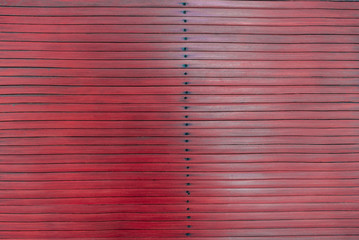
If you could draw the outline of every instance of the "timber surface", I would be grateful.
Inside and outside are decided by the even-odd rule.
[[[359,240],[359,2],[291,1],[165,0],[55,0],[0,0],[0,239],[36,239],[111,240],[118,239],[275,240]]]

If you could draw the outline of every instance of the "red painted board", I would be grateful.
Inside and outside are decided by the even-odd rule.
[[[356,26],[279,26],[239,26],[205,25],[191,25],[183,24],[183,18],[177,22],[183,25],[177,25],[173,26],[169,25],[152,25],[149,28],[147,24],[137,25],[108,24],[106,25],[101,24],[69,25],[56,25],[56,31],[52,26],[45,23],[39,24],[0,24],[1,27],[5,33],[47,33],[52,34],[63,33],[70,33],[74,34],[81,33],[102,33],[106,34],[115,33],[138,33],[167,34],[171,33],[176,34],[181,34],[185,37],[184,29],[189,33],[214,34],[212,33],[223,34],[254,34],[283,35],[296,35],[309,34],[332,35],[358,35],[359,31]],[[291,18],[278,18],[281,19],[286,19],[286,21],[291,21]],[[302,21],[309,17],[304,18],[298,18]],[[61,16],[61,18],[65,18],[67,16]],[[44,16],[36,16],[41,18]],[[189,20],[192,17],[188,17]],[[338,18],[332,18],[336,20]],[[151,48],[146,50],[152,50]],[[267,19],[272,19],[272,17]]]

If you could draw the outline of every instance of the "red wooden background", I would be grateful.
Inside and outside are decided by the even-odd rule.
[[[359,239],[359,121],[359,61],[359,3],[353,2],[278,1],[178,0],[0,0],[0,6],[0,187],[0,239],[139,239],[256,240],[319,239],[324,240]]]

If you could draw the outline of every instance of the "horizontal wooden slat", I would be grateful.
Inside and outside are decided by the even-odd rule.
[[[161,42],[170,43],[176,42],[185,44],[190,43],[202,42],[209,43],[213,42],[218,43],[245,43],[278,44],[302,44],[300,43],[324,44],[328,43],[333,44],[352,44],[359,43],[357,39],[356,35],[275,35],[256,35],[220,34],[195,34],[189,33],[185,35],[186,39],[180,34],[109,34],[60,34],[30,33],[0,33],[0,38],[2,42],[10,42],[14,41],[19,42],[50,42],[63,43],[67,42],[74,43],[98,43],[102,42],[107,43],[135,43],[139,42],[150,43],[157,43]]]
[[[65,86],[3,86],[0,90],[0,94],[49,94],[83,95],[98,94],[108,94],[106,95],[117,94],[134,95],[138,94],[143,95],[154,94],[171,95],[169,94],[181,95],[198,95],[196,94],[208,95],[212,94],[217,95],[223,95],[227,94],[232,95],[245,95],[258,94],[262,95],[269,94],[325,94],[323,93],[332,94],[357,94],[359,90],[356,86],[298,86],[294,87],[280,86],[275,86],[271,87],[267,86],[234,86],[214,87],[208,86],[204,87],[194,86],[184,86],[148,87],[98,87],[100,86],[93,87],[71,86],[73,87]]]
[[[195,25],[189,26],[185,25],[181,26],[161,25],[154,25],[149,28],[148,25],[87,25],[56,25],[56,31],[53,26],[44,24],[42,25],[4,24],[0,24],[2,32],[9,33],[93,33],[102,33],[106,34],[113,33],[160,33],[165,34],[172,33],[183,34],[183,36],[188,33],[204,33],[251,34],[273,34],[290,35],[313,34],[335,35],[339,34],[350,35],[355,35],[359,34],[359,31],[357,27],[343,26],[339,27],[327,26],[280,26],[282,27],[274,26],[223,26],[209,25],[201,26]],[[185,33],[183,29],[187,29]],[[54,50],[58,51],[59,49]]]
[[[2,180],[5,181],[47,181],[51,180],[55,181],[60,180],[108,180],[116,180],[120,179],[131,180],[136,180],[171,179],[178,179],[186,182],[193,179],[212,180],[232,180],[236,179],[243,180],[260,179],[258,180],[271,179],[278,179],[282,178],[287,179],[347,179],[358,178],[359,174],[358,171],[352,171],[348,170],[344,171],[306,171],[308,172],[284,171],[279,172],[277,171],[247,172],[190,172],[186,169],[182,172],[175,172],[169,173],[163,172],[141,172],[141,174],[135,171],[129,172],[121,172],[121,175],[116,172],[84,172],[78,173],[70,172],[50,173],[46,172],[30,173],[20,173],[2,174]],[[24,154],[20,157],[24,158]],[[187,178],[187,172],[189,175]]]
[[[91,146],[91,149],[87,146],[39,146],[35,149],[34,146],[0,146],[1,154],[18,154],[22,155],[31,154],[102,154],[108,153],[113,154],[135,154],[139,152],[143,154],[177,154],[189,152],[193,154],[222,154],[265,153],[314,153],[312,154],[321,153],[358,153],[358,145],[279,145],[244,145],[211,145],[207,146],[199,145],[193,145],[189,146],[184,144],[182,145],[170,145],[165,147],[158,145],[146,145],[141,147],[141,151],[139,151],[137,145],[127,145],[120,148],[117,146]]]
[[[274,220],[285,220],[289,219],[298,220],[306,220],[333,219],[356,219],[357,211],[334,211],[330,212],[313,211],[312,214],[305,212],[297,212],[295,217],[290,217],[293,213],[280,212],[272,213],[197,213],[192,213],[191,216],[192,221],[191,222],[199,220],[204,221],[241,221],[245,220],[250,221],[260,221],[273,219]],[[21,214],[20,216],[23,218],[23,222],[43,222],[47,221],[52,222],[65,222],[72,218],[74,222],[83,222],[84,220],[90,222],[99,222],[98,217],[96,220],[96,214],[73,214],[72,216],[69,214]],[[126,217],[126,221],[145,221],[149,222],[154,221],[186,221],[188,213],[175,213],[171,214],[159,213],[133,213]],[[122,219],[127,213],[106,213],[104,214],[100,214],[102,222],[112,221],[116,221],[116,219]],[[0,214],[3,218],[10,222],[16,222],[16,214]],[[87,215],[89,219],[85,220]]]
[[[293,137],[245,137],[214,137],[191,137],[187,138],[169,137],[92,137],[58,137],[50,138],[52,137],[36,138],[0,138],[0,146],[19,145],[36,145],[40,146],[47,145],[116,145],[125,145],[170,145],[187,143],[197,145],[225,145],[229,144],[252,145],[260,145],[264,144],[269,145],[292,145],[296,144],[301,145],[310,145],[314,144],[318,145],[331,144],[337,145],[344,144],[357,144],[359,140],[359,136],[351,137],[352,136],[332,137],[318,137],[314,136],[306,137],[297,136]]]
[[[249,121],[242,120],[234,121],[221,121],[219,124],[218,121],[196,121],[186,122],[178,120],[179,121],[146,121],[145,125],[143,121],[138,120],[136,121],[58,121],[24,121],[0,122],[0,129],[6,130],[7,129],[53,129],[64,129],[68,128],[77,129],[124,129],[122,128],[131,129],[159,129],[163,128],[170,129],[228,129],[238,129],[255,128],[259,129],[274,128],[296,128],[300,129],[327,128],[355,128],[359,127],[359,124],[357,120],[288,120],[284,122],[275,120]]]
[[[132,7],[136,6],[143,7],[179,7],[184,6],[191,7],[211,7],[252,8],[302,8],[307,9],[314,8],[349,9],[354,9],[359,8],[358,4],[354,2],[349,2],[344,5],[340,3],[331,2],[327,3],[315,2],[304,3],[299,1],[300,2],[279,3],[262,1],[260,5],[249,2],[251,1],[234,2],[213,0],[209,1],[186,1],[185,5],[181,2],[163,1],[159,4],[155,1],[149,1],[137,0],[128,2],[126,1],[122,2],[112,1],[100,1],[96,0],[86,1],[78,1],[74,2],[64,1],[57,1],[56,4],[49,4],[45,1],[37,0],[28,0],[24,1],[16,0],[9,3],[2,3],[3,6],[24,6],[29,7],[33,6],[46,7],[71,7],[78,6],[97,7],[101,6],[116,7]]]
[[[248,9],[242,10],[227,8],[221,8],[215,9],[209,8],[204,11],[202,9],[168,8],[134,8],[112,8],[108,7],[92,8],[85,7],[67,8],[39,8],[35,7],[31,8],[20,8],[3,6],[0,11],[0,15],[11,16],[11,15],[26,16],[104,16],[157,16],[210,16],[241,17],[245,18],[258,17],[266,17],[271,18],[271,17],[294,18],[298,17],[309,18],[318,17],[318,15],[329,18],[354,18],[358,17],[358,11],[349,9],[344,11],[343,10],[329,9],[308,9],[304,11],[299,11],[296,9]],[[183,10],[186,10],[186,14],[184,15]]]
[[[3,231],[4,238],[14,239],[25,235],[37,239],[43,239],[50,238],[56,234],[56,236],[64,238],[69,238],[76,234],[80,240],[80,238],[85,238],[94,237],[98,239],[102,238],[109,239],[123,238],[130,235],[135,238],[142,239],[149,235],[158,238],[174,239],[185,238],[188,230],[129,230],[113,231],[99,230],[97,231],[24,231],[20,232],[12,231]],[[257,239],[267,237],[284,236],[286,238],[293,236],[328,236],[345,237],[346,235],[353,236],[359,236],[357,228],[347,228],[343,230],[334,228],[309,228],[304,231],[300,228],[289,228],[287,229],[274,229],[270,232],[264,229],[247,230],[243,229],[235,230],[198,230],[191,232],[192,235],[203,239],[203,237],[234,237],[241,235],[240,239],[245,239],[249,237],[257,237]]]
[[[263,52],[255,54],[244,52],[188,52],[184,53],[180,51],[170,52],[157,52],[154,54],[151,52],[102,52],[100,53],[95,51],[81,52],[69,52],[55,51],[51,52],[43,51],[2,51],[1,59],[37,59],[60,60],[141,60],[159,60],[163,59],[170,60],[180,60],[185,61],[218,59],[225,60],[270,60],[275,61],[279,60],[286,61],[328,61],[333,60],[340,61],[359,60],[358,54],[354,53],[342,53],[330,52],[324,53],[318,52],[314,54],[309,52],[292,52],[288,53],[284,52],[279,52],[273,53],[267,52]],[[187,56],[188,60],[183,60],[185,55]],[[65,84],[67,79],[62,79]],[[171,84],[171,82],[166,82],[166,84]],[[210,78],[206,78],[209,80],[214,80]]]
[[[49,198],[94,197],[113,197],[117,196],[126,197],[134,197],[138,196],[145,197],[158,197],[162,196],[183,197],[188,195],[187,188],[182,189],[128,189],[121,191],[112,191],[108,189],[98,189],[94,191],[86,189],[86,190],[81,189],[64,191],[60,190],[0,190],[1,194],[1,198],[11,198],[15,199],[20,198]],[[336,195],[354,195],[358,193],[358,188],[253,188],[227,189],[221,188],[219,189],[194,189],[190,190],[190,196],[205,197],[216,197],[221,196],[226,197],[238,197],[275,196],[298,196],[315,195],[319,196]],[[351,211],[351,216],[355,216],[355,212]],[[239,215],[242,213],[238,213],[235,215]],[[294,218],[299,216],[291,216]]]
[[[286,136],[358,136],[359,132],[359,128],[342,128],[298,129],[294,128],[258,129],[243,129],[239,128],[233,129],[192,129],[187,131],[182,129],[168,129],[164,128],[160,129],[129,129],[125,128],[121,129],[63,129],[30,129],[8,130],[2,130],[0,136],[1,138],[8,137],[12,138],[17,137],[51,137],[68,136],[79,137],[83,136],[98,137],[156,137],[164,137],[162,136],[177,137],[180,141],[180,137],[186,138],[206,136],[207,137],[245,137]],[[9,113],[5,115],[15,115],[15,113]],[[64,115],[62,112],[56,115]],[[145,127],[146,122],[142,123]],[[29,113],[30,117],[33,113]],[[46,113],[42,113],[42,115],[46,115]]]
[[[289,162],[314,162],[318,163],[349,162],[355,162],[359,155],[356,153],[351,153],[341,154],[337,153],[329,154],[284,154],[246,154],[234,155],[218,154],[214,155],[206,154],[194,155],[189,153],[185,156],[182,154],[172,154],[170,159],[167,155],[151,154],[141,154],[136,154],[70,154],[66,154],[66,156],[59,154],[26,155],[26,157],[19,155],[2,155],[1,158],[3,164],[42,164],[47,163],[51,164],[62,163],[101,163],[105,164],[110,163],[167,163],[198,163],[244,163]],[[177,175],[173,173],[173,176],[177,179],[178,176],[182,176],[182,174]],[[12,176],[10,175],[3,176],[4,180]],[[115,180],[123,176],[115,176]],[[164,174],[164,176],[171,177],[171,175]],[[330,176],[335,178],[343,176]],[[311,176],[311,178],[317,178],[317,176]],[[294,176],[301,176],[301,174],[293,175]],[[261,175],[255,176],[256,178],[261,177]],[[59,178],[56,176],[55,180]],[[46,180],[52,180],[50,178]]]
[[[187,0],[184,6],[183,2],[166,0],[159,2],[151,0],[150,1],[146,0],[118,1],[101,1],[97,0],[83,1],[79,1],[73,2],[64,0],[49,4],[48,2],[40,0],[14,0],[14,1],[2,3],[2,6],[12,6],[14,7],[18,6],[31,7],[35,6],[42,7],[77,7],[81,6],[92,7],[183,7],[218,8],[263,8],[298,9],[312,9],[310,8],[319,9],[358,9],[359,7],[358,3],[354,2],[345,2],[345,4],[338,2],[326,2],[324,3],[315,1],[309,2],[295,1],[297,2],[289,2],[261,1],[257,2],[245,1],[231,2],[233,1],[203,0]]]
[[[291,77],[283,78],[214,78],[178,77],[174,78],[112,78],[101,78],[61,77],[11,77],[2,77],[0,81],[0,86],[15,86],[19,85],[24,86],[35,86],[39,85],[48,86],[112,86],[110,87],[119,86],[123,87],[128,86],[144,87],[149,86],[175,86],[179,85],[182,86],[186,85],[191,86],[273,86],[338,86],[357,85],[359,81],[357,78],[343,78],[339,77],[335,78],[326,77],[326,78],[321,77],[295,78]]]
[[[354,69],[359,68],[359,65],[357,61],[266,61],[240,61],[218,60],[181,60],[177,61],[165,60],[153,60],[145,61],[133,60],[127,61],[119,60],[115,61],[111,60],[94,61],[80,60],[37,60],[33,59],[25,60],[11,60],[7,59],[1,60],[0,58],[0,67],[19,68],[65,68],[98,69],[121,68],[130,69],[154,69],[158,68],[165,69],[183,69],[184,67],[190,69],[223,69],[221,68],[230,69],[252,69],[250,68],[259,69],[320,69]]]
[[[350,19],[341,18],[289,18],[285,21],[281,18],[263,18],[259,16],[251,18],[233,18],[211,17],[195,17],[191,16],[173,17],[149,17],[137,16],[133,17],[129,16],[124,17],[114,16],[104,16],[98,17],[94,16],[86,17],[88,16],[74,17],[65,16],[59,17],[53,16],[49,17],[39,16],[0,16],[1,23],[6,24],[30,24],[28,25],[38,24],[42,25],[44,24],[51,25],[49,24],[60,25],[75,25],[79,24],[86,25],[107,25],[111,24],[124,25],[190,25],[220,25],[229,26],[227,25],[236,26],[345,26],[359,26],[359,20],[354,18]],[[188,21],[183,21],[185,19]]]
[[[0,71],[0,77],[7,77],[11,76],[46,77],[93,77],[93,76],[101,78],[112,77],[134,77],[132,78],[141,77],[153,78],[158,77],[182,77],[187,74],[192,77],[204,77],[208,76],[217,77],[240,77],[241,75],[244,77],[260,77],[264,78],[268,77],[270,78],[279,77],[309,77],[314,75],[316,77],[358,77],[358,73],[357,69],[330,69],[311,69],[307,71],[303,71],[303,69],[260,69],[260,71],[257,69],[155,69],[157,70],[149,69],[135,69],[137,70],[129,69],[75,69],[37,68],[2,68]]]
[[[328,236],[328,235],[325,236],[321,235],[322,240],[337,240],[338,237],[344,237],[348,239],[349,240],[356,240],[356,235],[349,236],[345,235]],[[295,236],[296,239],[307,240],[315,240],[315,236]],[[193,239],[198,240],[213,240],[213,238],[209,237],[193,237]],[[107,238],[97,238],[97,240],[116,240],[119,238],[113,237],[115,238],[109,237],[105,237]],[[232,237],[216,237],[216,239],[225,240],[231,240]],[[68,238],[66,239],[73,240],[86,240],[86,238]],[[287,238],[286,236],[282,237],[276,237],[276,239],[281,240],[286,240]],[[141,237],[140,236],[139,240],[151,240],[151,238]],[[247,237],[237,237],[237,239],[244,240],[248,239],[247,238]],[[260,237],[250,237],[254,240],[261,240]],[[131,240],[134,238],[128,238],[122,237],[123,240]],[[34,239],[35,238],[28,238],[25,240],[38,240],[38,238]],[[175,237],[173,238],[171,237],[166,238],[169,239],[173,240],[178,239]],[[54,238],[52,239],[58,240],[62,240],[62,238]],[[6,240],[11,240],[7,238],[6,238]]]
[[[238,120],[254,120],[259,118],[263,120],[298,120],[302,119],[309,120],[323,119],[356,120],[359,118],[359,114],[356,110],[352,112],[348,111],[330,111],[324,113],[320,111],[290,111],[266,112],[225,112],[227,113],[219,112],[198,112],[189,114],[182,112],[127,112],[123,113],[109,112],[104,113],[96,112],[43,112],[40,114],[36,112],[0,113],[1,121],[26,121],[24,120],[32,121],[36,120],[37,121],[43,120],[48,121],[54,120],[55,121],[60,120],[67,121],[80,120],[82,121],[87,120],[91,121],[98,120],[109,120],[113,121],[122,120],[128,121],[136,117],[142,120],[156,120],[165,121],[180,120],[187,121],[191,120],[195,121],[214,120],[216,121],[229,120],[233,121]]]
[[[309,228],[313,225],[319,228],[328,228],[351,227],[356,228],[359,224],[351,220],[341,219],[334,222],[331,220],[297,220],[287,221],[283,220],[265,221],[249,221],[245,222],[241,221],[235,222],[237,221],[202,221],[193,225],[195,226],[190,229],[196,232],[196,230],[215,229],[253,229],[253,231],[257,230],[259,223],[262,228],[288,228],[286,227],[304,229]],[[69,223],[63,222],[51,222],[54,231],[90,231],[94,228],[100,230],[107,230],[146,229],[152,229],[154,225],[158,229],[163,229],[170,230],[168,229],[184,230],[184,224],[177,221],[167,222],[156,222],[150,221],[135,223],[132,221],[123,221],[119,222],[113,221],[115,222],[92,222],[88,223],[84,222]],[[18,228],[21,228],[25,231],[43,231],[47,229],[48,224],[41,222],[35,222],[31,223],[7,223],[0,226],[0,231],[14,231]]]
[[[120,204],[107,205],[95,204],[86,206],[79,205],[70,209],[68,205],[54,205],[36,206],[38,205],[30,206],[8,206],[8,209],[1,205],[0,210],[2,214],[14,213],[19,214],[37,214],[41,213],[68,214],[72,213],[77,214],[85,214],[90,212],[97,213],[114,213],[127,212],[131,213],[145,212],[153,212],[155,208],[159,208],[163,207],[163,211],[166,211],[174,213],[182,210],[188,206],[195,212],[206,212],[205,204],[173,204],[162,205],[158,204],[138,206],[140,205]],[[234,212],[271,212],[276,211],[281,212],[314,211],[333,211],[337,206],[339,211],[357,210],[354,203],[289,203],[285,204],[264,204],[260,206],[253,204],[209,204],[214,207],[211,211],[216,212],[222,212],[229,211],[232,207]],[[324,220],[322,221],[326,222],[328,221]]]
[[[204,202],[211,205],[222,204],[238,204],[238,200],[240,200],[244,206],[248,204],[263,204],[274,203],[281,204],[296,203],[294,204],[303,203],[305,204],[316,203],[322,204],[327,203],[338,203],[344,200],[350,207],[350,203],[355,203],[359,197],[353,196],[286,196],[264,197],[197,197],[191,196],[190,203],[186,203],[187,197],[117,197],[95,198],[69,198],[47,199],[2,199],[0,206],[12,206],[16,204],[24,206],[39,205],[48,206],[65,204],[71,206],[80,206],[83,204],[89,205],[108,204],[123,204],[146,205],[153,205],[158,204],[164,206],[176,204],[181,205],[186,204],[203,204]],[[216,209],[214,207],[210,209]]]
[[[35,51],[57,51],[60,49],[63,51],[86,52],[90,51],[107,52],[140,52],[144,51],[157,52],[164,52],[162,51],[175,52],[180,51],[187,52],[217,52],[269,52],[346,52],[350,53],[354,52],[358,52],[358,44],[354,43],[340,44],[330,44],[326,43],[320,44],[301,43],[287,44],[272,44],[250,43],[179,43],[108,43],[68,43],[64,42],[60,43],[46,42],[0,42],[0,50],[13,51],[13,50],[20,51],[28,50]],[[186,46],[186,51],[182,49]],[[158,74],[159,78],[162,74]],[[213,73],[211,77],[215,77]],[[85,77],[86,75],[81,76]]]
[[[289,109],[293,111],[341,111],[359,111],[359,104],[353,103],[276,103],[258,104],[260,103],[252,104],[248,103],[242,104],[191,104],[188,107],[185,103],[179,104],[163,104],[157,103],[159,104],[15,104],[17,105],[9,104],[4,104],[0,105],[0,111],[5,112],[30,112],[34,111],[37,112],[41,111],[48,112],[46,111],[54,112],[58,111],[63,112],[69,111],[84,112],[92,111],[97,112],[132,112],[130,111],[139,112],[144,111],[153,112],[151,111],[158,112],[158,111],[165,112],[173,111],[174,112],[182,112],[186,109],[186,112],[230,112],[253,111],[286,111]],[[22,89],[26,89],[26,87],[22,87]],[[326,88],[322,87],[320,88],[324,89]]]
[[[157,103],[161,102],[172,103],[198,103],[249,103],[284,102],[330,102],[359,102],[358,94],[289,94],[267,95],[235,95],[195,95],[191,94],[185,95],[180,93],[177,95],[126,95],[122,97],[116,97],[109,95],[49,95],[45,94],[41,95],[37,94],[19,95],[2,95],[1,97],[2,103],[12,103],[10,104],[22,103],[76,103],[80,101],[83,103],[132,103],[138,104],[139,103]],[[113,119],[104,119],[108,121]],[[100,118],[94,120],[102,120]],[[54,120],[61,120],[59,119],[51,119]]]
[[[278,188],[283,187],[288,188],[307,187],[311,188],[316,187],[353,187],[358,186],[359,179],[331,179],[303,180],[299,179],[261,180],[195,180],[191,179],[186,181],[182,180],[159,180],[155,181],[127,180],[113,180],[77,181],[45,181],[1,182],[1,189],[6,190],[13,190],[20,189],[24,190],[57,189],[69,190],[70,189],[130,189],[147,188],[152,189],[183,188],[185,185],[188,189],[205,188],[239,188],[243,187],[260,188]],[[254,204],[249,207],[242,204],[237,204],[232,206],[218,205],[212,211],[222,211],[225,209],[230,212],[231,210],[242,211],[295,211],[295,209],[309,210],[350,210],[359,209],[355,203],[347,203],[329,204],[321,203],[319,204],[303,204],[298,206],[265,204],[261,207]],[[38,213],[42,211],[48,212],[46,206],[22,207],[23,206],[5,207],[0,207],[0,212],[5,213],[17,212],[24,213]],[[113,210],[118,209],[122,211],[128,210],[140,212],[145,210],[150,211],[154,209],[148,208],[128,208],[125,206],[114,205],[108,206],[107,211],[113,207]],[[101,211],[105,211],[99,206],[79,206],[76,211]],[[74,213],[73,210],[68,209],[66,204],[63,208],[47,208],[55,212],[61,212]],[[201,209],[196,206],[191,206],[194,211],[208,211],[204,205]],[[166,209],[164,205],[163,209]]]
[[[13,172],[17,173],[26,172],[32,172],[36,173],[47,172],[108,172],[110,171],[117,172],[150,172],[148,171],[159,172],[165,171],[170,172],[181,172],[185,171],[192,172],[248,172],[275,171],[345,171],[349,169],[353,171],[359,169],[359,164],[355,163],[265,163],[232,163],[230,164],[226,163],[222,164],[218,163],[214,164],[207,164],[203,163],[197,164],[193,162],[181,163],[163,163],[160,165],[153,163],[143,163],[139,164],[135,163],[103,164],[100,163],[83,165],[84,164],[26,164],[22,165],[16,164],[7,164],[1,165],[2,171],[9,173]],[[183,180],[182,187],[192,188],[185,185]],[[120,185],[119,184],[118,188],[126,188]],[[139,184],[137,188],[142,188]],[[41,145],[37,148],[43,148]],[[197,188],[194,184],[193,188]],[[211,188],[215,188],[212,185]]]

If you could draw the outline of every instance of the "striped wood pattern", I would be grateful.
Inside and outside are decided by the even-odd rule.
[[[113,239],[280,240],[359,240],[359,129],[359,2],[288,1],[167,0],[0,0],[0,239],[44,239],[109,240]]]

